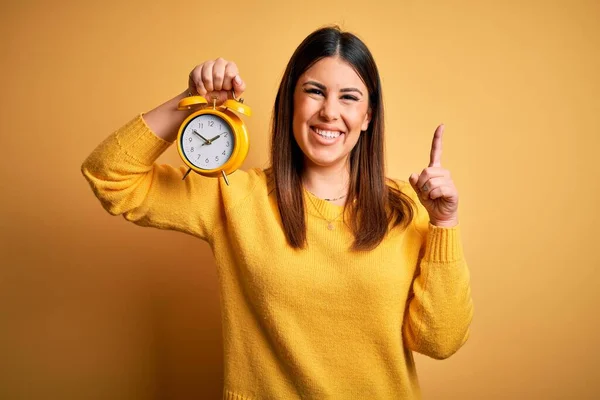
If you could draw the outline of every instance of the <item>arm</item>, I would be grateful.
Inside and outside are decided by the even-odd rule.
[[[403,329],[403,334],[408,347],[413,350],[437,359],[447,358],[453,354],[466,342],[473,313],[468,269],[464,258],[458,222],[458,192],[451,178],[449,171],[441,166],[442,140],[444,126],[440,125],[435,131],[431,149],[429,166],[423,170],[421,174],[412,174],[409,179],[414,191],[411,195],[417,197],[422,206],[417,210],[415,224],[423,239],[418,267],[407,304]]]
[[[176,139],[179,127],[186,117],[190,115],[193,110],[189,112],[178,110],[177,108],[179,101],[188,96],[189,89],[176,96],[172,99],[166,102],[143,115],[143,119],[151,131],[158,137],[169,143],[173,143]]]
[[[219,189],[217,180],[193,174],[182,180],[187,168],[183,167],[177,168],[167,165],[159,165],[154,162],[171,144],[155,135],[142,118],[138,116],[107,138],[90,154],[81,167],[82,173],[105,209],[113,215],[122,215],[128,220],[140,225],[182,231],[199,237],[206,240],[215,222],[219,216]],[[199,199],[203,200],[200,208]]]
[[[473,314],[473,306],[471,296],[469,271],[463,254],[459,227],[447,228],[437,227],[430,224],[425,228],[426,236],[421,253],[419,268],[414,279],[405,315],[403,327],[403,335],[407,348],[436,359],[444,359],[455,353],[468,339],[469,329]]]
[[[178,128],[191,111],[181,111],[177,109],[178,102],[190,92],[217,98],[220,104],[225,100],[233,88],[239,96],[246,86],[239,76],[236,64],[222,59],[202,63],[193,69],[189,76],[188,89],[142,116],[135,118],[101,143],[84,162],[81,168],[83,174],[106,210],[113,215],[121,215],[139,225],[178,230],[207,240],[213,225],[222,214],[218,180],[191,174],[182,182],[187,167],[176,168],[166,165],[159,165],[154,162],[176,139]]]

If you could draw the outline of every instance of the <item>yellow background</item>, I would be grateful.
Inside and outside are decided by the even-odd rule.
[[[427,166],[432,133],[438,123],[446,123],[442,164],[451,170],[461,196],[460,216],[472,279],[475,314],[469,343],[453,357],[442,362],[416,357],[425,399],[591,399],[600,397],[599,352],[600,259],[598,249],[600,82],[600,3],[596,1],[310,1],[286,3],[262,1],[231,2],[165,1],[47,2],[34,0],[3,2],[0,8],[1,167],[0,172],[0,399],[162,399],[219,398],[222,381],[220,309],[215,267],[207,244],[179,233],[141,228],[104,212],[79,172],[81,162],[103,138],[137,114],[150,109],[184,90],[190,69],[204,60],[220,56],[236,61],[247,84],[246,100],[255,113],[248,121],[252,147],[244,168],[268,165],[269,122],[276,89],[290,55],[305,36],[322,25],[336,23],[358,34],[372,50],[381,71],[386,109],[388,175],[403,179]],[[161,158],[161,162],[180,163],[174,146]]]

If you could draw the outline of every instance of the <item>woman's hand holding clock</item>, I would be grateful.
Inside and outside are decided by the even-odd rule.
[[[244,82],[240,77],[238,67],[234,62],[228,61],[222,58],[214,60],[209,60],[195,67],[189,74],[188,87],[189,91],[193,94],[197,94],[205,98],[210,102],[215,99],[217,106],[221,105],[228,99],[233,99],[232,91],[235,92],[235,98],[239,98],[245,90],[246,86]]]

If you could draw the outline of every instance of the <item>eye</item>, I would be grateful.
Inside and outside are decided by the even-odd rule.
[[[341,97],[344,100],[358,101],[359,99],[357,97],[350,95],[345,95]]]
[[[323,93],[320,89],[314,88],[307,88],[303,90],[306,91],[304,92],[311,94],[319,95],[323,95]]]

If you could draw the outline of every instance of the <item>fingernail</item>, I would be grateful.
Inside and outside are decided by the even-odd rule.
[[[239,85],[242,82],[240,76],[238,75],[237,74],[234,78],[234,82]]]

